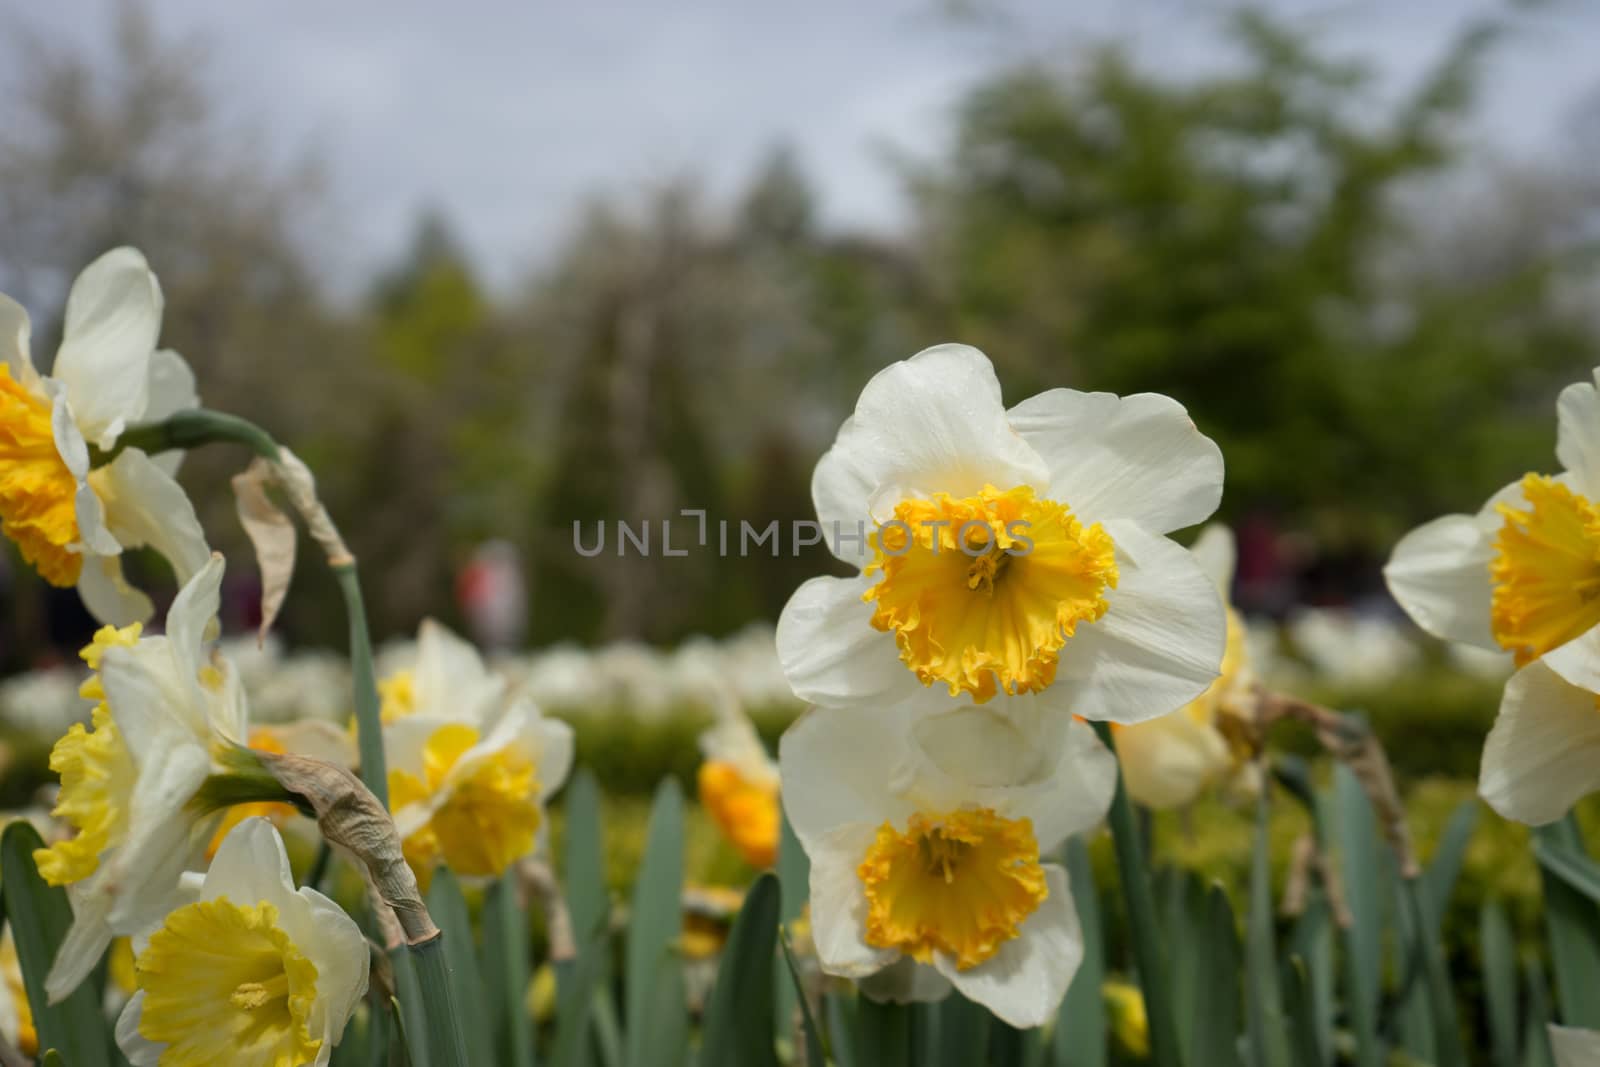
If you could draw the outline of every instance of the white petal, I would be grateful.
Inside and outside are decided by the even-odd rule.
[[[1600,396],[1596,387],[1600,380],[1600,368],[1596,368],[1593,380],[1569,385],[1560,394],[1557,405],[1558,423],[1558,440],[1556,454],[1562,465],[1574,478],[1576,491],[1591,499],[1600,498]]]
[[[1437,637],[1492,649],[1498,647],[1491,630],[1492,586],[1488,569],[1493,558],[1493,533],[1480,516],[1457,514],[1440,517],[1409,532],[1396,546],[1383,572],[1391,594],[1421,628]]]
[[[325,1054],[341,1040],[347,1023],[368,986],[370,955],[367,941],[354,921],[334,902],[314,889],[308,887],[298,890],[299,905],[284,912],[293,928],[285,928],[317,968],[317,1001],[310,1021],[314,1032],[323,1036]]]
[[[86,608],[100,623],[118,626],[147,621],[154,612],[154,606],[149,597],[126,582],[120,556],[114,555],[102,556],[90,555],[85,558],[77,585],[78,592]]]
[[[478,652],[473,646],[434,620],[426,618],[420,627],[414,682],[418,710],[425,714],[452,718],[484,727],[499,709],[505,686],[503,678],[488,673]]]
[[[160,1058],[167,1048],[166,1044],[153,1042],[141,1035],[138,1031],[141,1019],[145,993],[141,990],[134,993],[119,1016],[115,1028],[116,1043],[133,1067],[159,1067]]]
[[[1001,697],[983,706],[915,717],[912,733],[931,764],[905,799],[930,810],[945,810],[974,805],[990,808],[1009,818],[1029,818],[1041,852],[1050,852],[1068,837],[1101,823],[1114,795],[1118,763],[1088,723],[1058,713],[1031,697]],[[927,780],[930,773],[943,778],[943,782]]]
[[[218,818],[196,819],[184,810],[212,769],[208,753],[200,745],[188,744],[155,751],[140,772],[130,806],[127,838],[102,862],[106,878],[116,894],[108,920],[115,932],[129,934],[167,912],[202,826],[213,827]]]
[[[421,778],[424,772],[422,751],[435,731],[451,722],[434,716],[413,715],[393,721],[383,727],[383,736],[387,766],[390,771],[399,771]]]
[[[1183,406],[1167,396],[1147,393],[1127,397],[1056,388],[1025,400],[1010,411],[1010,423],[1049,464],[1051,498],[1066,504],[1087,523],[1130,518],[1155,533],[1164,533],[1204,521],[1216,510],[1222,495],[1224,464],[1219,447],[1196,428]]]
[[[159,333],[163,304],[160,287],[142,255],[132,248],[118,248],[90,263],[74,282],[67,301],[63,338],[51,375],[65,385],[80,427],[99,447],[109,448],[127,424],[143,418],[149,398],[149,362]]]
[[[1133,524],[1118,521],[1106,525],[1115,543],[1119,580],[1117,588],[1106,592],[1108,611],[1093,624],[1081,624],[1062,650],[1055,682],[1039,695],[1055,707],[1084,718],[1128,723],[1141,721],[1173,711],[1203,693],[1219,675],[1226,637],[1226,617],[1217,589],[1188,552],[1166,538],[1152,535]]]
[[[976,495],[988,484],[1004,489],[1019,485],[1048,486],[1045,462],[1009,425],[994,370],[986,356],[970,346],[949,344],[930,348],[882,370],[867,383],[813,482],[813,491],[819,517],[830,542],[834,521],[851,531],[859,520],[887,519],[899,497],[944,492],[956,497]]]
[[[899,956],[896,951],[869,947],[862,939],[868,906],[863,887],[856,870],[874,839],[875,831],[870,823],[842,826],[806,847],[811,862],[810,893],[812,932],[819,962],[824,972],[843,977],[858,979],[879,971]]]
[[[269,903],[282,914],[294,907],[295,887],[288,857],[280,836],[269,820],[254,815],[242,821],[228,833],[219,846],[204,879],[201,898],[208,901],[224,897],[241,906]]]
[[[872,608],[860,598],[875,580],[860,576],[853,578],[816,577],[806,582],[791,596],[780,616],[776,633],[778,655],[788,682],[800,700],[825,706],[862,701],[893,701],[908,698],[923,688],[912,671],[902,662],[894,637],[871,626]]]
[[[27,312],[19,303],[4,294],[0,294],[0,365],[7,368],[13,380],[32,390],[38,381],[38,375],[33,365],[30,352],[31,322]]]
[[[95,968],[114,937],[107,921],[111,901],[105,894],[84,892],[77,887],[69,887],[69,896],[72,902],[73,920],[46,977],[45,986],[50,1003],[55,1004],[69,996]]]
[[[897,711],[868,706],[856,708],[813,708],[791,725],[780,739],[780,775],[784,810],[807,851],[841,826],[864,822],[874,825],[904,819],[915,809],[894,791],[897,785],[905,787],[913,768],[908,758],[906,726]]]
[[[948,979],[933,967],[920,964],[910,957],[903,957],[896,962],[873,974],[860,979],[857,984],[861,993],[874,1001],[900,1003],[935,1002],[943,999],[951,993],[952,986]]]
[[[220,588],[224,571],[224,558],[219,554],[212,554],[200,560],[192,576],[187,579],[168,611],[166,631],[179,662],[197,672],[210,662],[204,647],[209,637],[213,637],[212,628],[220,609]]]
[[[1231,529],[1222,523],[1212,523],[1204,527],[1190,550],[1203,570],[1213,581],[1226,601],[1232,586],[1237,560],[1237,551],[1235,538]]]
[[[1519,671],[1506,685],[1499,713],[1485,745],[1480,774],[1480,794],[1503,817],[1534,825],[1544,824],[1562,817],[1581,797],[1600,789],[1600,704],[1593,693],[1569,684],[1544,664],[1536,661]]]
[[[564,721],[538,716],[536,712],[536,774],[539,782],[540,800],[545,801],[564,785],[571,771],[574,759],[574,737],[572,727]]]
[[[197,408],[199,404],[195,375],[186,360],[176,352],[169,349],[160,349],[153,354],[150,365],[149,388],[149,400],[142,421],[148,423],[161,421],[178,412]],[[182,449],[174,449],[151,457],[155,464],[171,475],[175,475],[185,457]]]
[[[1557,1067],[1600,1067],[1600,1031],[1560,1026],[1549,1023],[1548,1030],[1551,1048]]]
[[[136,764],[141,765],[171,747],[194,743],[208,735],[208,724],[202,708],[197,705],[198,687],[178,669],[169,639],[161,636],[142,639],[132,647],[112,647],[104,652],[100,673],[109,706],[120,733]]]
[[[1568,682],[1592,692],[1600,692],[1600,627],[1594,627],[1580,636],[1542,656],[1542,662]]]
[[[954,985],[959,993],[982,1005],[1009,1024],[1019,1028],[1039,1027],[1053,1018],[1083,958],[1083,943],[1080,925],[1064,868],[1044,865],[1049,896],[1022,925],[1018,936],[1003,944],[996,955],[974,967],[961,971],[944,952],[935,953],[935,965]]]
[[[188,582],[210,560],[211,552],[191,500],[171,475],[139,449],[127,448],[111,463],[96,473],[96,479],[103,479],[106,525],[124,548],[151,546],[167,559],[172,566],[180,585]]]
[[[1232,764],[1227,744],[1217,730],[1181,710],[1145,722],[1118,728],[1115,741],[1129,795],[1140,804],[1156,809],[1170,809],[1192,802],[1203,788]]]

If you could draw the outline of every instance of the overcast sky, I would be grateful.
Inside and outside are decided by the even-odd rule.
[[[1112,36],[1130,41],[1138,55],[1173,71],[1195,71],[1227,61],[1214,27],[1227,4],[1177,0],[1016,0],[1005,18],[953,19],[940,10],[986,6],[983,0],[820,0],[784,5],[737,0],[596,2],[337,0],[318,3],[162,0],[154,8],[158,23],[171,32],[201,34],[213,47],[212,77],[225,113],[261,123],[279,147],[316,146],[333,175],[339,275],[355,279],[403,247],[422,206],[442,207],[495,282],[513,279],[555,249],[587,193],[629,190],[682,172],[700,174],[714,193],[736,189],[774,142],[793,143],[820,192],[823,215],[833,225],[887,229],[898,223],[904,206],[885,152],[932,155],[947,138],[952,102],[987,70],[1026,54],[1069,58],[1089,43]],[[1504,152],[1548,150],[1579,99],[1600,89],[1600,3],[1555,0],[1548,13],[1527,17],[1491,67],[1481,134]],[[1465,18],[1494,5],[1479,0],[1272,0],[1266,5],[1377,64],[1391,87],[1403,85],[1440,53]],[[100,46],[116,0],[0,0],[0,8],[56,38]]]

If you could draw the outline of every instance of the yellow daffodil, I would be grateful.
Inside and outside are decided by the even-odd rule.
[[[498,714],[507,699],[506,679],[488,670],[475,647],[434,620],[427,619],[421,624],[413,651],[394,658],[406,663],[386,673],[379,683],[382,721],[386,724],[412,716],[480,724]]]
[[[295,888],[283,843],[269,821],[252,817],[230,832],[190,900],[168,911],[154,932],[138,940],[135,967],[137,989],[117,1020],[116,1042],[135,1067],[205,1067],[223,1063],[248,1067],[325,1067],[368,983],[368,946],[356,923],[331,900],[311,888]]]
[[[1538,824],[1559,818],[1579,796],[1600,787],[1600,777],[1592,773],[1600,743],[1593,726],[1600,683],[1600,395],[1594,382],[1580,382],[1564,388],[1557,403],[1557,458],[1564,470],[1554,477],[1531,473],[1501,490],[1475,515],[1448,515],[1421,526],[1400,541],[1384,571],[1390,590],[1419,626],[1442,639],[1512,652],[1520,669],[1506,685],[1496,723],[1488,739],[1480,773],[1480,792],[1502,815]]]
[[[724,837],[752,867],[767,868],[776,862],[781,826],[778,768],[735,699],[730,695],[719,701],[719,722],[699,737],[703,760],[697,775],[699,801]]]
[[[1147,1010],[1142,991],[1137,985],[1118,980],[1109,980],[1102,985],[1102,993],[1110,1023],[1110,1029],[1117,1043],[1124,1052],[1137,1059],[1144,1059],[1150,1054]]]
[[[55,815],[75,828],[76,835],[34,853],[40,873],[50,884],[66,886],[75,917],[45,983],[53,1001],[67,995],[92,969],[115,934],[133,934],[167,909],[181,872],[202,852],[218,817],[195,814],[189,804],[206,777],[223,770],[218,757],[248,736],[247,712],[242,689],[228,664],[207,655],[207,631],[214,624],[223,569],[221,556],[214,556],[180,592],[168,615],[166,636],[141,637],[138,626],[102,629],[83,656],[96,672],[83,687],[85,697],[96,701],[91,730],[76,724],[54,747],[49,764],[62,778]]]
[[[1067,837],[1098,824],[1109,806],[1116,776],[1115,762],[1086,723],[1056,715],[1031,697],[1015,697],[1005,712],[924,693],[922,707],[895,705],[868,716],[851,709],[814,708],[785,733],[780,752],[784,806],[811,863],[811,927],[822,970],[861,981],[864,993],[882,999],[936,999],[953,987],[1016,1027],[1040,1026],[1053,1016],[1083,955],[1081,932],[1064,870],[1042,859]]]
[[[1197,697],[1218,675],[1227,630],[1215,588],[1191,557],[1164,534],[1205,520],[1221,499],[1222,455],[1175,401],[1152,393],[1129,396],[1051,389],[1007,410],[989,359],[969,346],[943,344],[887,368],[871,379],[813,476],[813,495],[824,539],[839,558],[861,569],[856,578],[815,578],[796,591],[781,616],[776,641],[785,672],[800,698],[826,707],[899,700],[918,687],[933,687],[983,703],[1001,694],[1038,693],[1060,713],[1132,723],[1164,714]]]
[[[0,1035],[25,1056],[32,1057],[38,1054],[38,1037],[30,1004],[28,1000],[12,933],[8,926],[0,935]]]
[[[169,559],[182,585],[205,564],[210,551],[192,505],[174,477],[181,452],[152,457],[135,448],[124,449],[110,462],[92,468],[90,447],[109,452],[130,424],[155,421],[198,404],[192,372],[178,353],[155,349],[164,305],[159,285],[139,251],[120,247],[96,259],[76,279],[67,298],[62,342],[48,378],[36,371],[29,349],[31,322],[22,306],[0,293],[0,528],[47,582],[60,587],[76,586],[85,604],[101,621],[119,626],[149,618],[152,602],[124,581],[120,557],[124,550],[149,545]]]
[[[389,772],[390,803],[408,861],[424,885],[438,864],[446,864],[458,875],[493,878],[536,848],[545,830],[543,802],[563,784],[572,762],[572,729],[565,723],[544,718],[529,700],[505,701],[503,684],[486,673],[475,650],[435,623],[424,624],[412,686],[418,703],[384,725],[384,740]]]
[[[1141,804],[1158,809],[1178,807],[1192,802],[1203,789],[1237,769],[1242,754],[1232,742],[1227,718],[1248,713],[1248,695],[1255,681],[1247,652],[1246,630],[1242,619],[1228,606],[1226,648],[1219,678],[1200,696],[1172,714],[1126,726],[1116,726],[1116,749],[1129,795]],[[1231,532],[1225,526],[1211,525],[1204,530],[1191,551],[1226,600],[1235,565],[1235,548]]]

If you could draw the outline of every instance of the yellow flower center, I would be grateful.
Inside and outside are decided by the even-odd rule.
[[[39,1052],[37,1032],[12,934],[8,929],[0,939],[0,981],[4,982],[9,1001],[16,1015],[17,1033],[11,1036],[17,1049],[25,1056],[36,1056]]]
[[[1108,610],[1104,591],[1117,585],[1113,541],[1098,524],[1085,528],[1064,504],[1038,499],[1026,485],[1002,492],[989,485],[979,496],[952,500],[947,494],[901,501],[873,540],[876,557],[866,570],[883,576],[863,597],[877,606],[871,621],[878,630],[895,632],[902,658],[925,685],[943,681],[953,695],[965,691],[981,704],[1000,690],[1017,694],[1044,689],[1054,680],[1059,652],[1080,622],[1095,622]]]
[[[258,801],[234,805],[226,809],[221,822],[207,847],[206,859],[212,859],[229,833],[247,818],[259,816],[268,819],[281,828],[296,812],[292,804],[273,801]],[[253,750],[276,754],[285,754],[287,750],[276,734],[267,727],[256,727],[249,732],[248,747]]]
[[[1505,521],[1493,544],[1495,555],[1489,567],[1493,586],[1491,616],[1493,633],[1499,645],[1514,653],[1520,667],[1600,624],[1600,508],[1552,478],[1528,474],[1521,484],[1527,507],[1502,504],[1496,508]]]
[[[1030,820],[1007,819],[988,809],[971,809],[940,815],[913,814],[904,833],[885,822],[857,870],[868,900],[865,942],[873,947],[897,949],[927,964],[936,950],[949,954],[963,971],[992,957],[1003,943],[1017,936],[1023,921],[1047,898],[1048,890]]]
[[[414,714],[417,710],[414,677],[414,673],[409,670],[401,670],[378,682],[378,687],[381,698],[380,714],[382,723],[387,724]]]
[[[78,690],[84,698],[99,701],[92,713],[92,732],[77,722],[53,746],[48,767],[59,775],[61,784],[53,815],[77,828],[74,836],[33,853],[40,874],[49,884],[58,886],[80,881],[96,871],[102,853],[120,840],[126,831],[129,808],[137,773],[108,706],[98,672],[104,652],[109,647],[130,647],[138,641],[142,628],[138,623],[121,629],[104,626],[80,654],[94,672]]]
[[[82,569],[82,556],[66,547],[79,540],[75,502],[77,482],[56,449],[51,422],[50,401],[29,391],[12,377],[9,366],[0,365],[0,532],[17,544],[24,559],[55,587],[75,586]]]
[[[513,747],[500,750],[454,782],[446,781],[463,755],[480,741],[478,731],[469,725],[452,723],[436,729],[424,746],[422,777],[398,770],[389,774],[390,807],[396,812],[413,803],[431,803],[447,786],[450,794],[436,807],[428,824],[404,839],[403,850],[419,880],[425,884],[440,861],[459,874],[496,877],[531,849],[541,818],[537,802],[539,785],[533,763]]]
[[[160,1059],[161,1067],[204,1067],[221,1062],[242,1067],[297,1067],[314,1062],[323,1042],[311,1036],[309,1021],[316,998],[317,968],[278,924],[278,911],[268,902],[243,907],[221,897],[184,906],[172,912],[135,963],[138,986],[146,994],[138,1032],[148,1040],[168,1045]]]
[[[779,790],[776,783],[755,782],[745,778],[734,764],[724,761],[710,760],[701,764],[698,774],[698,789],[700,801],[723,835],[749,864],[758,868],[770,867],[776,859],[780,829],[780,811]]]

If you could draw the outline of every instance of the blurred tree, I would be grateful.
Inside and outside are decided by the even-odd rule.
[[[1276,22],[1247,13],[1234,24],[1245,59],[1239,71],[1186,82],[1142,70],[1115,49],[1100,51],[1076,78],[1033,67],[1006,74],[977,91],[963,107],[957,145],[950,160],[916,177],[937,297],[928,322],[990,351],[1014,397],[1064,383],[1125,393],[1152,389],[1178,396],[1225,451],[1229,469],[1226,511],[1236,516],[1267,505],[1333,539],[1377,548],[1419,516],[1470,506],[1526,467],[1549,463],[1549,410],[1555,386],[1594,362],[1594,341],[1553,300],[1561,264],[1548,243],[1497,252],[1480,273],[1383,269],[1431,223],[1457,223],[1406,211],[1400,193],[1436,183],[1459,149],[1456,137],[1495,25],[1472,25],[1413,92],[1389,104],[1374,95],[1360,65],[1330,60]],[[1519,398],[1538,398],[1537,419],[1510,426]]]

